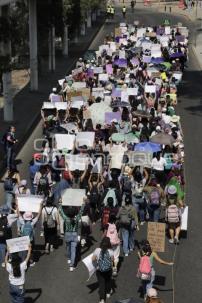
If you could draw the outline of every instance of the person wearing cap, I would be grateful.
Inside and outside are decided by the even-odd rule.
[[[25,277],[25,273],[27,269],[27,265],[29,261],[31,254],[31,244],[28,249],[28,251],[25,259],[23,262],[22,260],[18,254],[19,253],[10,254],[9,251],[9,247],[7,247],[7,253],[5,259],[6,269],[9,274],[9,293],[11,298],[11,302],[20,303],[24,303],[25,301],[24,296],[25,290],[24,292]]]
[[[34,234],[34,229],[41,215],[43,204],[44,203],[41,203],[40,208],[38,214],[37,213],[35,217],[34,215],[31,211],[27,211],[22,214],[19,209],[18,205],[18,201],[16,201],[17,207],[17,213],[20,225],[20,236],[29,236],[32,249],[32,254],[30,258],[30,266],[34,266],[35,265],[34,258],[34,247],[35,243]]]
[[[163,302],[159,297],[156,289],[154,288],[149,288],[147,291],[146,299],[145,302],[148,303],[163,303]]]
[[[173,244],[174,243],[179,244],[179,237],[181,229],[181,210],[177,202],[177,189],[174,185],[170,185],[166,188],[167,196],[166,194],[167,201],[167,205],[166,209],[165,218],[168,224],[169,235],[170,235],[169,243]]]
[[[62,96],[57,93],[57,88],[54,87],[52,90],[52,91],[49,96],[49,101],[53,103],[56,102],[62,102],[63,101]]]

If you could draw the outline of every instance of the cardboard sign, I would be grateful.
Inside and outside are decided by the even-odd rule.
[[[43,198],[42,196],[28,195],[30,196],[24,195],[18,195],[17,197],[18,207],[20,212],[29,212],[38,213],[40,209],[41,204],[43,200]]]
[[[165,232],[166,224],[164,223],[148,222],[147,239],[149,242],[151,246],[153,251],[158,252],[165,252]]]
[[[153,156],[153,154],[148,152],[130,151],[125,154],[128,156],[128,164],[130,167],[143,166],[141,167],[151,168],[151,163]]]
[[[188,206],[187,206],[182,210],[181,223],[181,230],[187,231],[188,227]]]
[[[73,90],[67,93],[67,99],[70,100],[71,100],[72,97],[81,96],[82,96],[82,91],[73,91]]]
[[[65,206],[81,206],[83,203],[84,197],[86,196],[85,191],[85,189],[75,189],[69,188],[63,191],[61,196],[62,200],[62,205]]]
[[[95,138],[95,132],[79,132],[76,137],[76,144],[77,142],[78,146],[81,146],[86,145],[88,147],[93,147]]]
[[[138,94],[138,87],[133,87],[135,88],[127,88],[128,97],[129,96],[137,96]]]
[[[90,88],[82,88],[81,90],[81,94],[82,96],[87,98],[87,100],[90,96],[91,92],[90,93]]]
[[[109,79],[109,75],[107,74],[102,73],[101,75],[100,73],[98,78],[100,82],[101,81],[107,82]]]
[[[103,67],[94,67],[93,72],[94,70],[94,74],[102,74],[103,72]]]
[[[72,100],[71,107],[72,108],[73,108],[82,109],[80,108],[84,105],[84,101],[82,100],[74,100],[73,102]],[[83,98],[82,96],[81,98]]]
[[[88,270],[89,276],[88,280],[86,281],[90,281],[89,280],[93,275],[96,271],[96,264],[94,264],[92,260],[93,254],[92,252],[91,254],[82,260],[82,261]]]
[[[58,150],[64,150],[62,149],[72,150],[74,146],[75,139],[75,135],[65,134],[55,134],[54,138],[55,140],[55,148]]]
[[[29,247],[30,243],[30,239],[29,236],[23,236],[25,237],[20,237],[7,240],[6,241],[7,245],[9,249],[9,253],[15,253],[23,251],[27,251]]]
[[[96,98],[98,97],[103,98],[104,98],[104,88],[100,87],[102,88],[93,88],[92,92],[92,96]]]

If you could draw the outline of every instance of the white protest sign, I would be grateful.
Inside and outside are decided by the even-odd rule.
[[[103,72],[103,67],[94,67],[93,70],[94,74],[102,74]]]
[[[137,29],[137,38],[143,37],[146,32],[146,28],[141,28]]]
[[[67,102],[56,102],[55,104],[55,108],[58,110],[66,110],[67,108]]]
[[[84,197],[86,196],[85,191],[85,189],[76,189],[68,188],[62,192],[62,197],[61,195],[62,201],[62,205],[65,206],[81,206],[83,203]]]
[[[166,35],[170,35],[171,34],[171,30],[170,26],[166,26],[165,29],[165,33]]]
[[[120,27],[126,27],[126,23],[122,22],[120,23]]]
[[[107,51],[109,49],[109,45],[107,44],[105,45],[100,45],[99,48],[99,52],[103,52],[105,49]]]
[[[110,168],[111,169],[115,168],[117,169],[121,169],[123,164],[123,156],[124,154],[120,152],[117,152],[117,154],[113,154],[111,159]]]
[[[151,50],[151,57],[156,58],[158,58],[162,56],[161,50]]]
[[[150,85],[146,84],[145,87],[145,93],[156,93],[156,85]]]
[[[89,161],[88,157],[82,157],[78,155],[75,155],[69,154],[64,157],[66,157],[66,161],[68,165],[69,170],[72,171],[78,170],[80,171],[84,171],[86,168],[87,164]]]
[[[110,48],[114,53],[116,50],[116,43],[114,42],[110,42]]]
[[[74,146],[75,139],[75,135],[65,134],[55,134],[54,138],[55,140],[55,148],[58,150],[64,150],[62,149],[72,150]]]
[[[109,75],[107,74],[101,73],[103,74],[99,74],[99,79],[98,77],[99,81],[102,81],[107,82],[109,79]]]
[[[81,88],[86,88],[86,82],[75,82],[72,84],[72,88],[74,88],[76,90],[83,89]]]
[[[127,90],[122,90],[121,93],[121,101],[126,102],[128,102],[128,95]]]
[[[62,79],[58,80],[59,85],[62,86],[65,80],[66,79]]]
[[[71,108],[75,108],[79,109],[84,105],[84,101],[82,100],[74,100],[76,101],[72,101],[71,106]]]
[[[120,50],[119,53],[119,59],[125,59],[126,53],[125,55],[125,50]]]
[[[79,147],[80,146],[86,145],[88,147],[93,147],[95,136],[95,132],[79,132],[76,137],[76,141]]]
[[[93,254],[93,253],[91,254],[82,260],[82,261],[85,265],[87,268],[89,273],[89,277],[87,281],[91,278],[96,271],[96,269],[95,265],[92,260]]]
[[[48,102],[44,102],[43,105],[42,109],[55,109],[55,103]]]
[[[181,230],[187,231],[188,225],[188,206],[187,206],[183,209],[181,219]]]
[[[182,80],[182,73],[180,72],[174,72],[172,76],[173,77],[177,80],[180,81]]]
[[[92,96],[96,98],[98,97],[103,98],[104,98],[104,88],[93,88],[92,92]]]
[[[20,212],[29,212],[38,213],[40,209],[41,204],[43,200],[43,198],[42,196],[28,195],[18,195],[17,197],[18,207]]]
[[[23,236],[25,237],[20,237],[7,240],[6,241],[7,245],[9,249],[9,253],[15,253],[23,251],[27,251],[29,247],[30,243],[30,239],[29,236]]]
[[[135,88],[127,88],[127,92],[128,96],[137,96],[138,94],[138,87],[133,87]]]

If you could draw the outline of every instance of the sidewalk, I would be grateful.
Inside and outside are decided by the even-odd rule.
[[[42,75],[39,79],[39,88],[38,92],[30,92],[30,87],[29,83],[15,96],[13,100],[14,106],[14,122],[12,123],[16,128],[16,137],[18,138],[19,142],[16,148],[16,154],[18,153],[27,140],[39,121],[40,121],[40,110],[43,102],[47,100],[52,88],[56,85],[58,79],[60,79],[69,72],[71,71],[74,65],[78,58],[82,56],[85,51],[86,51],[104,23],[105,19],[102,14],[93,25],[89,30],[88,28],[85,36],[80,36],[78,44],[71,44],[69,52],[69,56],[66,58],[61,56],[56,58],[56,69],[54,73],[47,71],[43,71]],[[10,124],[3,121],[3,110],[1,107],[0,112],[0,136],[2,137],[7,130]],[[1,144],[0,149],[0,164],[1,176],[4,172],[3,161],[3,147]]]

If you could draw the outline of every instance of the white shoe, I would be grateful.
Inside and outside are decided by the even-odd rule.
[[[125,257],[128,257],[129,255],[130,254],[125,254]]]
[[[106,294],[106,298],[109,299],[111,296],[113,292],[112,289],[109,294]]]
[[[5,263],[4,262],[1,264],[2,268],[5,268]]]
[[[85,239],[81,239],[81,246],[84,247],[86,243],[86,240]]]
[[[73,272],[75,268],[71,266],[70,268],[70,272]]]
[[[169,243],[172,244],[174,244],[174,239],[169,239]]]
[[[31,262],[33,263],[30,263],[30,267],[34,267],[36,263],[35,262]]]
[[[51,245],[50,248],[50,252],[53,252],[54,250],[53,245]]]
[[[68,264],[71,264],[71,260],[69,258],[67,261]]]
[[[145,223],[145,221],[142,221],[140,224],[142,227]]]
[[[104,302],[106,301],[102,300],[98,303],[106,303]]]

